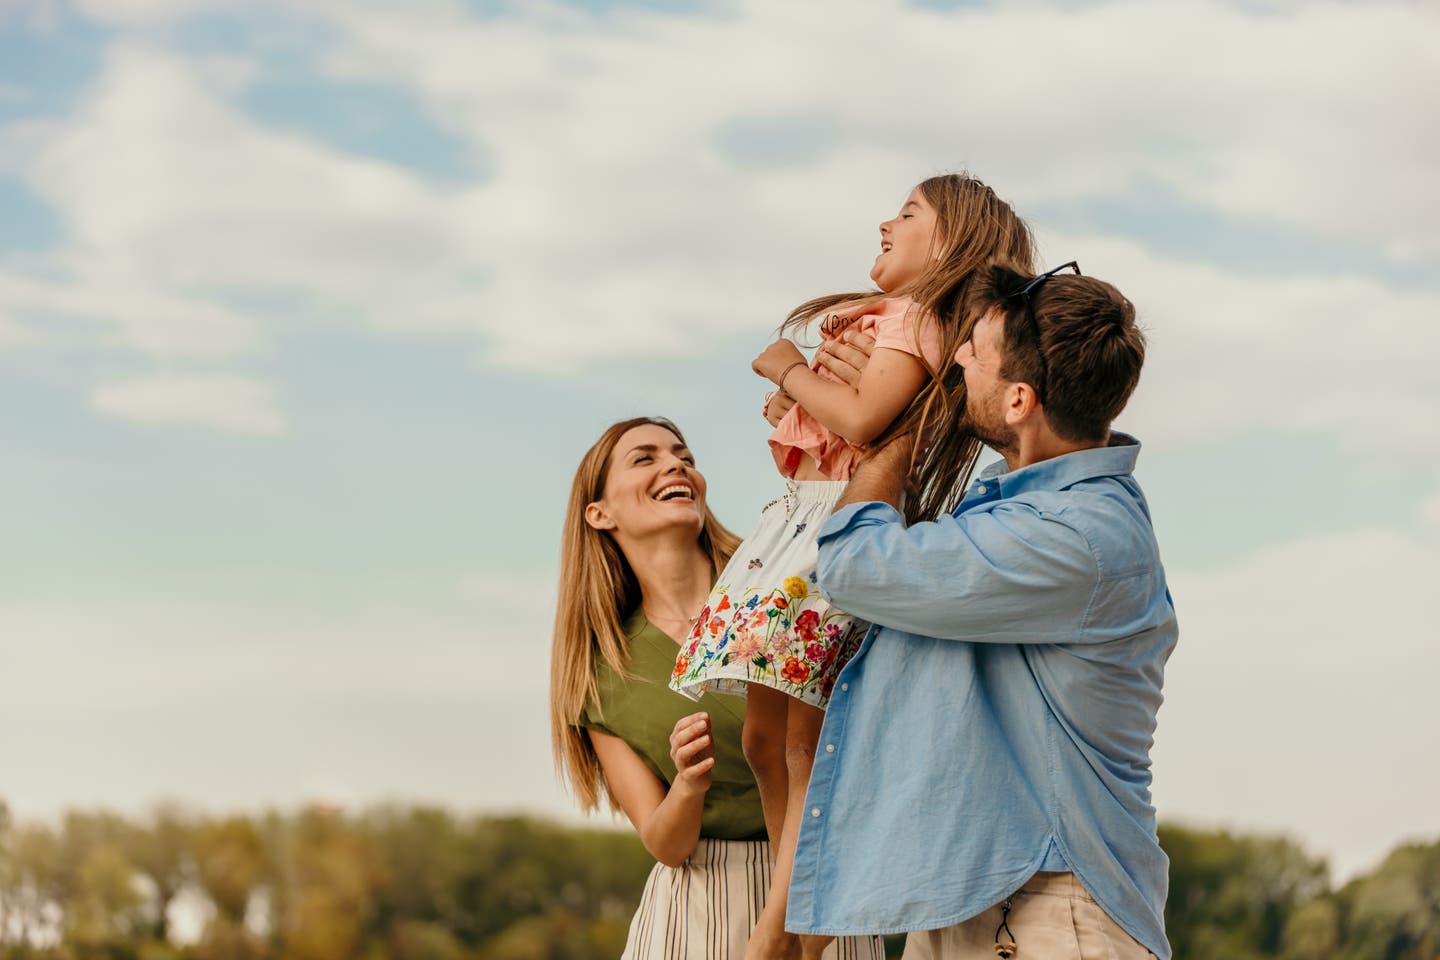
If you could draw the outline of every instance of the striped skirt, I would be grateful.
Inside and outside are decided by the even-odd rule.
[[[727,841],[702,838],[686,863],[676,868],[657,863],[649,875],[620,960],[743,960],[749,934],[763,907],[773,871],[768,841]],[[823,955],[826,960],[884,960],[884,949],[882,937],[842,937],[833,942]]]

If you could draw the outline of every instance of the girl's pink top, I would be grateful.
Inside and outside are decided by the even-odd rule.
[[[805,456],[813,458],[822,473],[834,480],[849,480],[864,448],[850,443],[821,424],[800,405],[796,403],[777,425],[769,439],[770,448],[779,472],[786,478],[793,478]],[[932,318],[920,324],[917,338],[914,304],[909,298],[886,298],[873,304],[846,328],[874,337],[876,347],[899,350],[920,358],[934,368],[939,358],[939,332]],[[844,383],[839,377],[813,362],[810,367],[821,377],[832,382]],[[834,338],[822,328],[822,338],[828,340]]]

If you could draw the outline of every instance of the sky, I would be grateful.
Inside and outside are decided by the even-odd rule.
[[[645,412],[672,416],[688,434],[721,520],[743,533],[776,488],[751,360],[792,306],[815,295],[864,286],[882,222],[921,178],[963,168],[987,181],[1036,227],[1045,265],[1072,259],[1134,300],[1151,343],[1141,386],[1118,424],[1144,441],[1137,476],[1150,498],[1181,625],[1154,750],[1155,802],[1165,821],[1285,833],[1351,876],[1403,840],[1439,837],[1439,635],[1427,606],[1440,579],[1440,190],[1439,9],[1421,2],[1089,2],[506,0],[307,0],[0,0],[0,796],[27,818],[100,805],[135,813],[166,797],[209,811],[389,800],[579,817],[551,770],[548,733],[548,659],[564,498],[578,457],[609,422]]]

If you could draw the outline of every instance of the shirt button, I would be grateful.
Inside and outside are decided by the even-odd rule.
[[[828,744],[827,743],[825,748],[827,753],[833,753],[835,749],[835,745],[832,743]]]
[[[848,682],[841,684],[840,688],[842,692],[847,692],[849,687]]]
[[[812,808],[811,812],[812,818],[816,818],[820,817],[821,813],[820,808],[816,807],[817,808]]]
[[[976,488],[976,493],[981,495],[985,494],[987,489],[984,484],[979,484]]]

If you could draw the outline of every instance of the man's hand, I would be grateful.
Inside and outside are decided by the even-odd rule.
[[[711,785],[711,774],[715,761],[712,739],[709,735],[709,715],[703,711],[681,718],[676,724],[670,736],[670,756],[677,769],[677,777],[671,788],[694,794],[704,794]]]
[[[847,331],[838,339],[825,341],[817,354],[817,359],[821,365],[835,374],[844,382],[852,387],[856,385],[874,350],[875,340],[868,335]]]

